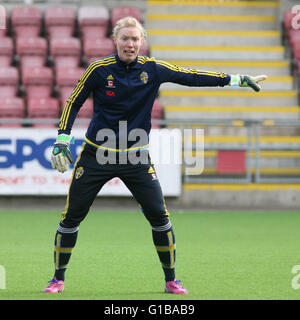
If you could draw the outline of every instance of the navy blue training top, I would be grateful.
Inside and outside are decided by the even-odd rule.
[[[149,137],[151,126],[151,111],[160,86],[163,82],[171,82],[187,86],[201,87],[208,86],[224,86],[229,84],[230,80],[230,75],[224,73],[198,70],[179,67],[168,63],[164,61],[139,55],[134,61],[128,64],[120,60],[117,54],[92,62],[86,69],[65,105],[60,121],[59,126],[58,133],[70,134],[74,122],[78,112],[85,101],[92,93],[93,97],[93,115],[86,133],[85,141],[95,147],[100,147],[104,145],[103,140],[97,140],[97,133],[102,129],[108,129],[115,134],[116,140],[116,146],[118,146],[120,138],[127,135],[128,149],[136,142],[128,140],[128,135],[131,130],[136,129],[143,129]],[[126,121],[127,132],[119,132],[119,121]]]

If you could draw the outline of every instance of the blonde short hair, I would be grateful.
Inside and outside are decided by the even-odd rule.
[[[127,16],[117,21],[115,27],[113,28],[113,32],[112,36],[116,38],[119,32],[122,28],[131,27],[135,27],[139,29],[143,38],[145,39],[147,38],[147,34],[146,31],[142,25],[136,18],[129,16]]]

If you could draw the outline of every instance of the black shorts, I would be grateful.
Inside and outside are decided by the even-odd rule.
[[[120,178],[127,187],[140,206],[142,211],[152,227],[160,227],[169,224],[169,214],[166,207],[161,188],[154,166],[151,162],[148,151],[146,156],[147,160],[142,163],[134,164],[129,163],[125,164],[120,164],[118,158],[116,164],[100,164],[96,157],[97,149],[85,143],[84,142],[83,148],[74,166],[72,178],[66,203],[65,211],[63,212],[61,224],[64,227],[71,228],[79,226],[80,222],[85,218],[95,198],[106,182],[116,177]]]

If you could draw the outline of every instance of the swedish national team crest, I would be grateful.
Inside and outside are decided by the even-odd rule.
[[[79,167],[79,169],[78,167],[75,173],[75,178],[78,179],[83,175],[84,171],[83,167]]]
[[[140,75],[141,82],[142,81],[145,85],[148,81],[148,73],[146,72],[142,72]]]

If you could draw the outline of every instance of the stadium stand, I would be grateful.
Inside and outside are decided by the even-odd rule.
[[[260,163],[260,175],[273,176],[299,177],[299,164],[296,151],[299,146],[298,127],[276,127],[272,125],[277,120],[287,119],[291,121],[299,119],[300,112],[298,94],[291,71],[293,59],[289,57],[286,43],[282,43],[281,32],[276,28],[280,17],[278,13],[279,2],[274,1],[266,3],[261,2],[243,3],[246,7],[241,7],[238,2],[214,2],[210,4],[203,2],[172,2],[156,3],[152,0],[148,6],[146,24],[152,56],[183,67],[226,72],[232,74],[240,73],[249,74],[268,74],[268,79],[263,85],[263,91],[258,94],[247,91],[234,90],[226,88],[204,88],[200,90],[165,83],[161,88],[160,97],[166,119],[189,122],[194,121],[188,127],[205,129],[205,160],[204,171],[200,178],[187,176],[185,182],[206,182],[205,178],[226,178],[243,176],[245,156],[239,162],[235,152],[245,153],[249,144],[254,146],[256,140],[249,141],[247,125],[247,121],[261,121],[262,125],[260,134],[264,135],[259,140],[259,145],[264,149],[259,152],[259,161],[253,152],[246,157],[246,163],[256,161]],[[297,42],[298,32],[292,29],[292,20],[294,16],[290,7],[284,18],[284,34],[288,35],[288,42]],[[205,120],[213,122],[222,119],[233,126],[208,126]],[[231,160],[232,172],[227,174],[225,169]],[[256,175],[258,169],[252,168],[251,173]],[[233,171],[243,169],[239,173]],[[293,57],[298,57],[295,51]],[[199,123],[194,122],[198,119]]]
[[[266,121],[280,119],[299,119],[299,108],[298,95],[291,72],[291,63],[300,76],[300,63],[298,59],[299,33],[290,26],[293,16],[290,9],[285,13],[282,32],[288,37],[287,45],[294,49],[292,58],[287,57],[284,46],[280,41],[280,33],[276,29],[276,8],[274,2],[256,7],[255,3],[246,8],[233,4],[213,3],[209,8],[204,4],[170,4],[156,5],[154,1],[148,7],[147,15],[143,18],[142,11],[133,7],[120,6],[109,8],[101,5],[91,6],[84,5],[62,6],[56,3],[50,6],[30,5],[25,6],[20,3],[11,8],[7,18],[8,30],[0,30],[0,96],[23,99],[25,111],[23,117],[51,118],[58,113],[58,117],[85,67],[92,61],[112,53],[116,50],[110,35],[116,20],[129,14],[146,24],[150,42],[144,44],[140,53],[144,55],[150,55],[184,67],[248,74],[264,73],[269,76],[260,95],[246,90],[240,91],[226,88],[193,90],[193,88],[180,87],[169,84],[162,86],[160,94],[153,107],[153,119],[181,120],[198,119],[216,120],[220,119],[244,122],[251,120]],[[213,174],[220,172],[217,163],[220,155],[211,148],[206,155],[206,172]],[[220,145],[213,142],[225,133],[224,128],[206,127],[207,143],[217,149]],[[45,114],[37,101],[47,101],[54,98],[60,107]],[[92,100],[88,99],[77,117],[89,119],[92,109]],[[240,137],[245,138],[245,127],[243,125],[230,129],[236,133],[232,138]],[[273,129],[274,139],[280,135]],[[291,128],[288,134],[296,134]],[[263,133],[267,132],[263,127]]]
[[[24,37],[38,37],[40,34],[42,26],[42,21],[43,17],[41,8],[34,6],[17,6],[12,9],[11,16],[11,23],[13,30],[15,38]]]
[[[0,35],[1,40],[0,43],[0,67],[7,67],[11,65],[12,63],[14,51],[14,46],[12,38],[8,37],[5,37],[4,34],[2,38]]]
[[[84,71],[84,69],[83,68],[75,67],[73,68],[61,68],[57,70],[56,75],[56,83],[59,88],[64,87],[70,87],[74,88],[74,86],[75,86],[82,75]]]
[[[0,97],[14,97],[17,95],[19,87],[19,75],[18,70],[16,67],[12,66],[7,66],[9,67],[1,67],[0,70]]]
[[[59,101],[55,98],[51,97],[41,98],[36,97],[32,98],[29,98],[27,104],[27,116],[30,118],[37,118],[54,119],[58,118],[60,109],[59,105]],[[31,126],[36,127],[54,127],[57,125],[53,123],[43,124],[35,123]]]
[[[90,38],[97,38],[106,37],[108,33],[109,27],[109,18],[110,20],[109,12],[107,8],[103,6],[96,6],[98,7],[90,6],[81,6],[78,11],[78,19],[79,31],[80,35],[83,40]]]
[[[74,37],[68,38],[55,38],[50,41],[50,52],[53,62],[55,70],[62,67],[79,67],[81,60],[81,43],[79,39]]]
[[[22,98],[18,97],[14,96],[16,97],[1,97],[0,102],[0,118],[10,118],[21,119],[25,117],[25,106],[24,101]],[[0,123],[0,127],[22,127],[21,123],[15,122],[17,123],[6,123],[5,125]]]
[[[76,22],[76,13],[74,8],[68,7],[49,7],[45,9],[44,18],[45,27],[47,36],[50,41],[55,38],[72,38],[74,34],[75,30]]]
[[[88,63],[90,63],[95,60],[99,59],[112,54],[115,52],[115,46],[112,39],[108,38],[88,39],[90,38],[83,40],[83,47],[85,59],[86,59]]]
[[[16,43],[16,53],[18,56],[21,73],[24,68],[29,67],[41,67],[46,65],[47,58],[48,52],[48,48],[47,39],[40,37],[23,37],[21,38],[17,38]]]
[[[49,67],[44,66],[42,67],[27,67],[23,69],[22,76],[22,83],[26,91],[26,95],[27,101],[34,97],[50,97],[52,93],[53,89],[53,70]]]
[[[138,8],[127,6],[120,6],[109,8],[103,5],[90,5],[78,4],[67,6],[63,2],[44,6],[39,3],[24,4],[22,1],[18,1],[7,9],[6,22],[7,29],[0,29],[0,97],[16,97],[24,100],[25,111],[22,117],[37,118],[44,118],[59,117],[64,106],[79,78],[88,64],[95,60],[114,53],[116,49],[111,36],[112,28],[116,20],[130,14],[143,23],[142,11]],[[77,117],[88,119],[92,113],[92,100],[88,99]],[[155,102],[153,117],[160,120],[163,115],[161,103]],[[50,108],[47,115],[47,108],[42,108],[44,102],[49,100],[53,104],[58,103],[60,107]],[[140,54],[149,55],[149,45],[145,42],[141,49]]]

